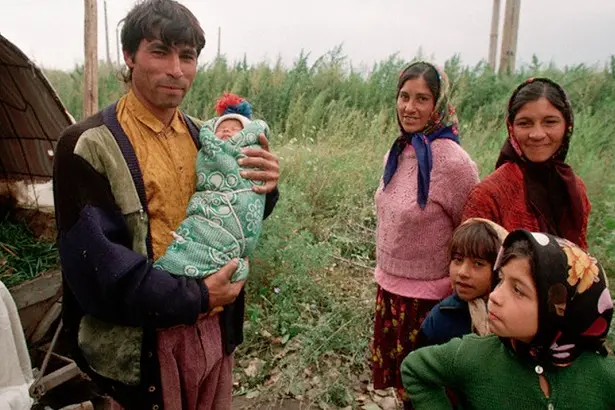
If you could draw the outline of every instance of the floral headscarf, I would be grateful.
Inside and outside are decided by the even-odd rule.
[[[531,78],[519,85],[513,93],[508,104],[508,113],[506,122],[508,133],[508,137],[501,151],[496,164],[496,169],[509,161],[518,164],[523,174],[526,187],[526,200],[529,208],[537,217],[541,231],[565,238],[580,245],[580,240],[584,225],[585,216],[582,201],[578,190],[576,177],[571,167],[565,161],[574,127],[573,111],[570,101],[561,86],[547,78]],[[566,122],[567,128],[560,148],[550,159],[543,163],[533,163],[525,157],[513,132],[513,126],[512,105],[517,95],[527,86],[540,81],[555,88],[563,98],[566,108],[562,113]]]
[[[383,184],[385,188],[391,180],[397,169],[399,157],[407,145],[411,144],[415,150],[418,163],[418,184],[417,201],[422,209],[426,206],[428,197],[432,164],[431,142],[437,139],[449,139],[459,143],[458,128],[458,123],[454,108],[449,102],[450,94],[449,80],[445,72],[436,66],[423,61],[418,61],[405,68],[400,74],[398,82],[396,99],[406,81],[410,79],[410,69],[417,64],[424,64],[433,68],[438,75],[439,83],[439,94],[435,96],[436,101],[431,116],[423,130],[415,133],[408,133],[404,130],[398,115],[397,119],[401,134],[395,141],[389,153],[383,176]]]
[[[561,367],[569,366],[583,351],[591,351],[606,356],[607,352],[605,344],[613,314],[613,303],[608,286],[607,278],[602,267],[595,258],[585,252],[572,242],[545,233],[533,233],[523,230],[517,230],[510,233],[505,240],[496,264],[496,269],[500,268],[501,257],[504,249],[516,241],[524,239],[529,241],[532,252],[531,265],[538,296],[538,333],[529,345],[505,339],[505,344],[514,346],[516,352],[531,358],[539,364]]]

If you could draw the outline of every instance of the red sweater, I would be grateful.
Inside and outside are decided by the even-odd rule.
[[[474,217],[479,217],[489,219],[499,224],[509,231],[516,229],[525,229],[531,231],[540,231],[539,223],[535,214],[528,208],[526,197],[526,188],[523,175],[518,165],[513,163],[506,163],[489,175],[483,181],[476,185],[470,194],[463,211],[462,221]],[[587,196],[586,187],[581,178],[577,176],[578,191],[582,198],[584,212],[582,232],[580,237],[575,242],[585,250],[587,249],[586,232],[591,205]]]

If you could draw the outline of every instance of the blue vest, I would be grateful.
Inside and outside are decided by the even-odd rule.
[[[454,293],[452,295],[444,299],[438,304],[434,306],[423,322],[421,328],[429,345],[442,344],[447,342],[455,337],[461,337],[472,332],[471,318],[467,302],[463,301]]]

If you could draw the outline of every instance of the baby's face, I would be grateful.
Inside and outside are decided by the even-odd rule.
[[[233,135],[243,129],[243,125],[239,120],[235,119],[228,119],[219,124],[214,135],[218,138],[226,141]]]

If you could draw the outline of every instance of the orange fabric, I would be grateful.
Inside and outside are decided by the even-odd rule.
[[[190,198],[195,190],[197,149],[181,114],[178,109],[168,127],[163,125],[138,99],[131,90],[119,100],[117,107],[118,120],[133,146],[143,175],[147,200],[153,250],[155,260],[164,254],[172,239],[171,232],[177,228],[186,215],[186,209]]]

